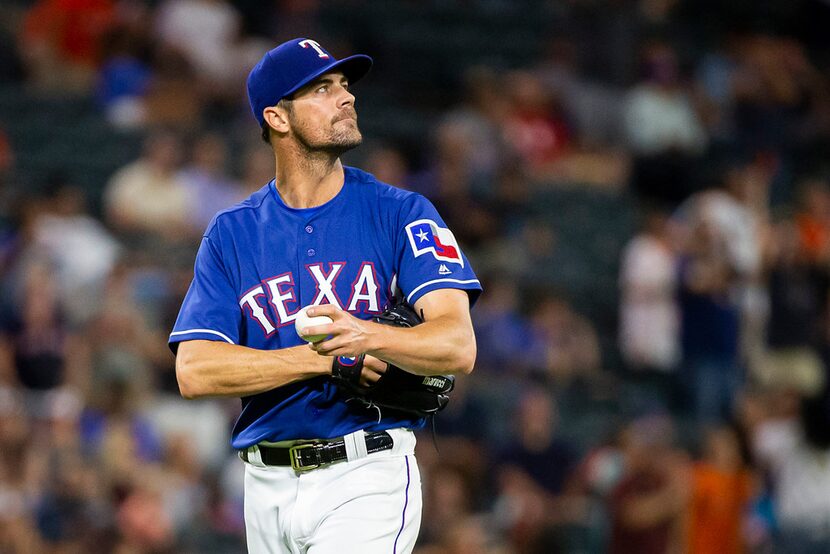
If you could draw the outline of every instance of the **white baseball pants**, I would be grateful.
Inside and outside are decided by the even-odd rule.
[[[244,507],[248,550],[250,554],[402,554],[412,553],[420,526],[422,499],[420,474],[414,457],[415,437],[411,430],[393,429],[388,431],[395,443],[392,449],[337,463],[330,466],[299,473],[288,467],[265,466],[254,461],[245,464]]]

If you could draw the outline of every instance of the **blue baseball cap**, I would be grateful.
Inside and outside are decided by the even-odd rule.
[[[315,41],[307,38],[297,38],[283,43],[266,53],[249,74],[247,82],[248,95],[252,111],[260,126],[264,125],[263,109],[275,105],[282,99],[289,96],[321,75],[333,71],[342,71],[352,84],[367,74],[373,63],[372,58],[363,54],[354,55],[338,60]]]

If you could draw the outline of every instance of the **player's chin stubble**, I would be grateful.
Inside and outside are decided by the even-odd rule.
[[[362,143],[362,135],[358,127],[356,117],[351,119],[346,119],[336,120],[332,126],[332,132],[330,140],[330,147],[335,149],[338,148],[342,149],[341,154],[358,146]]]
[[[338,156],[358,146],[362,143],[362,135],[358,128],[356,120],[352,119],[352,123],[346,122],[334,121],[331,126],[327,137],[312,137],[308,135],[302,127],[295,130],[295,136],[302,146],[309,152],[325,152],[334,156]]]

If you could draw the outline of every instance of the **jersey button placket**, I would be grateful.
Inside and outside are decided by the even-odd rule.
[[[301,241],[306,248],[300,250],[300,252],[305,252],[305,257],[307,261],[310,258],[315,258],[318,254],[318,246],[317,241],[318,239],[314,223],[310,221],[306,221],[302,226],[300,231]]]

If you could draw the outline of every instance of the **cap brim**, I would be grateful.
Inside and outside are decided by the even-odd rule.
[[[371,57],[361,54],[356,54],[336,61],[322,68],[315,72],[286,92],[283,98],[288,97],[292,95],[322,75],[335,71],[342,71],[352,85],[366,75],[373,65],[373,61]]]

